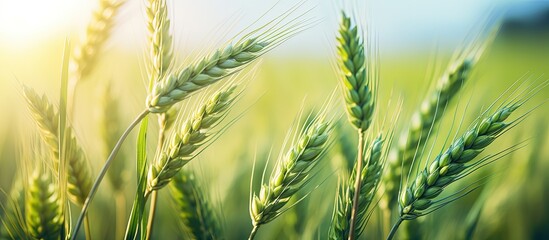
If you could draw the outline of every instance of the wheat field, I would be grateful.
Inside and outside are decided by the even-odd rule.
[[[401,28],[382,22],[389,11],[381,6],[405,9],[407,4],[384,5],[374,0],[365,4],[350,0],[341,2],[281,1],[254,4],[239,0],[231,4],[214,0],[202,2],[154,0],[89,0],[80,7],[66,3],[3,5],[6,14],[17,9],[28,12],[29,18],[0,24],[0,190],[0,239],[463,239],[549,239],[549,179],[545,173],[549,166],[548,100],[549,96],[549,22],[523,23],[516,19],[549,19],[548,10],[539,14],[540,18],[509,14],[509,8],[500,6],[482,10],[482,16],[452,33],[452,20],[439,21],[449,28],[432,38],[419,32],[437,24],[405,30],[405,16],[400,16]],[[38,26],[33,39],[30,14],[41,8],[54,7],[74,19],[69,31],[51,30]],[[403,37],[391,42],[390,35]]]

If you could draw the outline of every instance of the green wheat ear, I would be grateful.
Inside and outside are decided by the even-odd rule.
[[[324,119],[325,117],[321,115],[303,127],[303,131],[297,131],[298,135],[291,144],[291,146],[287,153],[279,158],[267,184],[262,184],[259,194],[254,193],[250,204],[250,215],[254,227],[249,238],[253,239],[259,227],[275,219],[284,212],[284,208],[290,200],[310,179],[310,172],[317,166],[323,155],[329,147],[332,138],[333,122]]]
[[[194,239],[217,239],[222,238],[221,229],[221,225],[219,221],[218,216],[214,211],[212,204],[204,191],[197,180],[195,174],[191,171],[183,169],[181,172],[175,175],[170,185],[171,194],[184,230],[188,237]]]
[[[148,175],[148,192],[158,190],[167,185],[183,166],[190,162],[200,151],[201,147],[208,146],[208,142],[212,141],[215,134],[213,130],[224,118],[235,101],[239,94],[236,90],[237,85],[231,85],[219,91],[218,91],[198,107],[191,117],[177,127],[168,140],[167,144],[162,151],[155,162],[151,165]]]
[[[367,130],[371,123],[374,110],[374,97],[372,93],[372,84],[370,64],[366,59],[364,45],[362,38],[359,33],[357,26],[352,24],[351,19],[343,11],[339,29],[339,34],[337,38],[337,49],[342,77],[342,82],[347,114],[350,122],[354,127],[363,131]]]
[[[26,198],[26,209],[25,209],[27,225],[27,231],[30,236],[35,239],[54,240],[58,240],[60,237],[64,222],[62,211],[63,204],[61,203],[58,190],[50,174],[36,171],[31,177],[29,181],[28,192]]]

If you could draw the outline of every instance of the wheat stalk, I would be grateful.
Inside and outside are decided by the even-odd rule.
[[[41,173],[37,171],[30,178],[26,199],[26,217],[27,231],[30,236],[35,239],[46,239],[56,240],[60,239],[64,221],[62,210],[63,206],[59,198],[58,188],[53,183],[51,176],[47,173]]]
[[[217,239],[222,237],[221,232],[221,227],[217,216],[212,207],[211,203],[198,182],[193,172],[187,170],[183,170],[173,177],[173,181],[170,185],[171,195],[174,200],[175,206],[178,211],[178,215],[183,227],[184,231],[188,238],[193,239]]]
[[[363,231],[368,217],[367,215],[369,207],[377,191],[381,178],[382,171],[384,166],[383,144],[383,140],[380,134],[372,143],[367,154],[368,157],[363,159],[364,163],[360,178],[360,182],[361,186],[357,206],[356,224],[353,229],[350,228],[351,214],[355,192],[354,184],[356,181],[357,172],[356,163],[348,180],[342,182],[338,188],[339,189],[330,230],[330,239],[346,239],[350,236],[350,232],[354,230],[354,237],[359,238]]]
[[[357,176],[362,176],[361,172],[363,167],[363,156],[364,132],[370,127],[374,110],[375,97],[372,91],[372,84],[377,82],[377,75],[373,68],[375,63],[372,56],[366,57],[364,43],[357,27],[346,14],[342,10],[337,41],[337,48],[339,59],[339,66],[343,76],[342,78],[343,92],[348,120],[358,131],[358,139],[356,167],[357,171]],[[361,178],[355,178],[354,189],[353,203],[350,214],[350,229],[357,229],[357,219],[359,198],[358,194],[361,193]],[[354,239],[354,231],[350,231],[348,238],[350,240]],[[368,53],[372,55],[372,51]]]
[[[107,156],[109,152],[116,144],[117,139],[116,137],[121,135],[122,129],[120,127],[121,118],[120,120],[120,103],[117,98],[113,95],[110,84],[108,84],[102,89],[101,98],[101,102],[100,100],[102,110],[99,115],[98,123],[99,127],[99,132],[103,143],[104,155]],[[113,162],[112,169],[108,173],[109,180],[115,191],[122,191],[127,180],[129,172],[126,168],[127,165],[124,156],[120,156],[121,160]]]
[[[189,119],[179,126],[170,137],[168,145],[163,150],[155,163],[150,167],[148,175],[148,193],[160,189],[170,182],[173,177],[178,173],[181,168],[196,156],[200,147],[206,145],[211,140],[213,135],[212,128],[216,127],[225,116],[234,101],[238,95],[235,91],[237,85],[232,85],[217,92],[200,106],[192,115]]]
[[[307,126],[304,127],[305,131],[292,144],[288,152],[278,161],[275,169],[272,174],[268,184],[262,185],[258,195],[254,194],[251,200],[250,213],[254,227],[249,238],[253,239],[260,225],[270,222],[283,213],[283,208],[293,195],[302,188],[305,183],[309,181],[309,174],[319,161],[323,154],[328,148],[333,126],[330,121],[326,121],[322,118],[318,118]]]

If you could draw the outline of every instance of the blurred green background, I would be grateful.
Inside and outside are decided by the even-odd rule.
[[[380,72],[379,105],[381,109],[374,126],[378,130],[384,125],[383,117],[395,111],[384,106],[395,107],[399,98],[403,101],[401,116],[396,128],[398,132],[407,126],[412,113],[446,67],[453,52],[457,51],[468,32],[493,5],[478,1],[401,3],[397,1],[372,2],[370,7],[327,1],[307,1],[313,10],[309,15],[321,21],[266,55],[254,68],[256,75],[248,84],[232,115],[237,121],[213,144],[190,164],[223,216],[227,239],[245,239],[251,228],[248,212],[249,180],[252,173],[252,162],[256,160],[255,187],[270,150],[275,159],[289,129],[300,111],[321,107],[335,90],[337,107],[331,110],[336,116],[343,113],[342,100],[336,91],[339,76],[335,70],[335,39],[338,9],[351,5],[357,14],[367,14],[378,37],[380,54],[379,65]],[[96,1],[27,1],[0,2],[0,174],[0,187],[9,192],[18,163],[13,150],[19,139],[11,131],[19,127],[30,133],[37,131],[28,114],[20,92],[20,82],[28,85],[57,101],[64,39],[69,38],[74,47],[79,41]],[[478,195],[489,192],[489,203],[483,208],[476,236],[480,239],[549,239],[549,210],[545,204],[549,199],[549,179],[544,173],[549,167],[547,119],[548,107],[545,103],[539,107],[520,125],[499,139],[488,151],[493,153],[529,138],[528,145],[472,176],[471,183],[476,176],[491,175],[490,181],[477,191],[424,219],[424,228],[432,229],[426,239],[461,239],[464,233],[463,224]],[[495,7],[511,9],[499,35],[484,55],[459,98],[448,111],[457,110],[458,121],[464,114],[464,124],[470,123],[478,111],[487,107],[515,81],[538,84],[545,79],[549,68],[549,4],[521,2],[503,2]],[[126,126],[144,106],[146,91],[144,61],[146,48],[145,23],[141,1],[132,1],[123,7],[112,37],[100,54],[100,59],[91,76],[79,85],[73,125],[96,173],[105,159],[98,130],[101,91],[108,82],[120,103],[121,127]],[[191,62],[198,54],[215,48],[237,32],[250,24],[271,6],[274,1],[171,1],[176,54],[181,63]],[[308,198],[278,219],[262,228],[258,235],[258,239],[326,239],[336,189],[337,169],[342,159],[336,143],[309,189],[319,185]],[[114,207],[108,183],[104,182],[97,199],[92,203],[90,215],[95,236],[107,239],[114,237],[113,220]],[[157,239],[181,239],[168,191],[161,191],[160,208],[154,234]],[[134,134],[123,148],[127,168],[133,174]],[[549,92],[547,86],[522,109],[523,113],[548,99]],[[374,239],[381,238],[375,213],[365,235]],[[439,137],[456,132],[451,127],[453,114],[444,118]],[[282,1],[267,16],[277,16],[294,3],[290,1]],[[131,175],[126,194],[129,212],[133,195],[135,175]],[[353,131],[346,125],[342,131],[353,139]],[[153,131],[150,138],[152,152],[155,138]]]

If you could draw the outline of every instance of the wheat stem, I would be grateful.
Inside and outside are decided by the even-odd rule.
[[[153,224],[155,218],[156,208],[158,193],[157,191],[153,191],[152,193],[148,219],[147,226],[146,238],[144,238],[148,240],[152,236]],[[159,136],[157,146],[157,152],[161,151],[162,150],[165,137],[165,125],[161,124],[160,125]]]
[[[113,160],[119,151],[123,143],[133,128],[138,124],[150,113],[148,110],[144,110],[143,112],[139,114],[131,124],[127,128],[119,139],[105,163],[95,181],[85,201],[83,206],[79,217],[75,225],[74,229],[74,233],[71,238],[71,240],[75,240],[79,229],[81,226],[90,204],[98,189],[99,185],[102,181],[107,171]]]
[[[387,238],[387,240],[391,240],[393,239],[396,232],[403,221],[405,219],[399,218],[398,220],[392,227]]]
[[[356,179],[354,185],[355,193],[353,197],[353,205],[351,210],[350,227],[350,231],[348,239],[353,240],[355,235],[355,228],[358,204],[359,194],[360,194],[362,170],[363,159],[363,149],[364,137],[364,133],[361,128],[358,131],[357,164],[356,175]]]
[[[154,190],[151,194],[151,201],[150,205],[149,216],[147,224],[147,228],[145,240],[150,240],[151,236],[152,236],[153,224],[156,213],[156,208],[158,196],[158,191]]]
[[[254,239],[259,227],[259,225],[254,225],[253,229],[252,230],[248,239],[251,240],[253,240]]]

